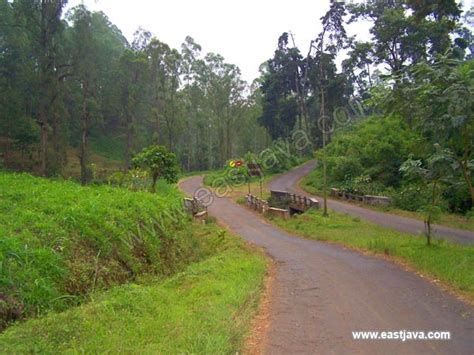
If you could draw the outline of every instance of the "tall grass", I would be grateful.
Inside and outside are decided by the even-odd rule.
[[[210,354],[235,354],[241,349],[252,316],[256,308],[262,288],[266,265],[264,257],[234,244],[222,253],[201,263],[191,265],[186,271],[162,283],[156,280],[143,284],[134,284],[118,287],[97,297],[93,302],[60,314],[51,314],[42,319],[29,321],[23,324],[9,328],[0,338],[0,353],[64,353],[124,353],[176,354],[181,353]]]
[[[180,213],[181,195],[175,188],[168,185],[160,185],[160,191],[155,195],[144,192],[133,192],[123,189],[104,186],[82,187],[72,182],[52,181],[23,174],[0,173],[0,329],[6,326],[9,321],[30,316],[40,315],[51,310],[63,310],[72,305],[80,304],[92,291],[104,289],[133,280],[146,273],[164,277],[182,269],[191,262],[200,260],[205,256],[214,254],[216,246],[211,238],[201,238],[193,232],[187,216]]]

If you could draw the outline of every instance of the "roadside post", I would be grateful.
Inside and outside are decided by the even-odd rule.
[[[260,165],[258,164],[253,163],[249,163],[248,162],[247,167],[249,178],[249,195],[250,193],[250,178],[253,177],[259,177],[260,179],[260,195],[263,200],[263,173]]]

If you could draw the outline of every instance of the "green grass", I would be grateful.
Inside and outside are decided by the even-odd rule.
[[[416,237],[401,233],[385,228],[380,227],[365,221],[331,211],[329,217],[323,217],[321,211],[311,211],[289,220],[273,219],[274,223],[288,231],[312,239],[332,242],[378,254],[385,254],[405,260],[413,269],[424,273],[449,285],[455,290],[467,295],[470,299],[474,301],[474,247],[461,246],[443,241],[434,241],[433,246],[427,247],[425,237]]]
[[[115,288],[97,297],[90,303],[60,314],[53,313],[42,319],[30,321],[10,328],[0,336],[0,353],[24,353],[28,352],[55,353],[69,352],[74,353],[116,353],[120,352],[177,354],[178,353],[233,354],[242,349],[243,341],[248,331],[250,321],[258,303],[263,284],[267,260],[259,254],[245,249],[234,239],[220,236],[227,240],[228,248],[222,253],[203,262],[191,265],[182,273],[163,282],[150,280],[144,284],[132,284]]]
[[[23,174],[0,173],[0,329],[6,326],[9,321],[42,315],[52,310],[61,311],[86,301],[90,293],[137,280],[141,275],[148,274],[163,278],[183,269],[188,265],[215,254],[218,250],[217,235],[197,233],[188,216],[181,213],[181,193],[174,187],[161,183],[157,195],[144,192],[134,192],[124,189],[101,186],[82,187],[72,182],[64,181],[52,181]]]

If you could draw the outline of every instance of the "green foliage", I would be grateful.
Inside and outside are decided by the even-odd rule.
[[[363,168],[359,158],[345,156],[341,156],[333,160],[333,162],[331,174],[332,178],[338,181],[343,181],[359,176],[363,173]]]
[[[90,142],[90,147],[92,151],[108,159],[116,161],[121,161],[123,156],[124,146],[124,142],[118,137],[113,137],[102,135],[95,137],[91,137]]]
[[[200,45],[188,36],[179,51],[160,41],[148,31],[138,30],[131,44],[103,12],[91,12],[83,5],[76,6],[62,16],[67,1],[57,0],[52,1],[2,0],[0,4],[0,150],[6,169],[35,172],[47,176],[69,175],[70,157],[80,157],[81,183],[89,183],[91,178],[90,164],[95,153],[120,162],[126,168],[131,167],[131,156],[150,144],[163,145],[176,154],[177,161],[186,171],[215,169],[234,155],[264,149],[268,143],[267,132],[257,121],[261,108],[258,90],[243,81],[238,67],[225,61],[222,56],[214,53],[202,54]],[[108,137],[115,137],[113,144],[107,145]]]
[[[429,186],[431,191],[430,201],[421,207],[420,212],[425,213],[425,227],[428,240],[428,244],[430,244],[431,232],[431,223],[438,219],[441,211],[439,204],[440,186],[443,184],[448,184],[452,181],[453,171],[453,160],[449,152],[445,150],[443,151],[438,144],[436,147],[436,153],[429,157],[425,165],[424,166],[422,160],[413,160],[412,157],[402,164],[400,171],[406,176],[410,178],[421,178],[423,182]]]
[[[430,189],[423,183],[419,183],[417,184],[409,184],[403,187],[398,191],[392,195],[392,198],[394,206],[408,211],[417,211],[421,210],[423,206],[429,204],[431,193]]]
[[[54,182],[26,175],[2,173],[0,177],[0,295],[2,302],[0,328],[9,320],[45,313],[50,310],[62,310],[85,299],[92,290],[102,289],[133,280],[146,272],[160,276],[168,275],[180,269],[187,264],[214,253],[218,245],[212,237],[199,237],[193,231],[186,214],[182,212],[181,195],[176,189],[162,184],[158,195],[142,192],[133,192],[123,189],[101,186],[83,188],[71,182]]]
[[[328,162],[328,168],[330,180],[333,184],[340,186],[361,177],[370,182],[377,183],[387,186],[396,187],[400,184],[402,177],[398,170],[411,152],[421,150],[420,143],[420,137],[411,131],[399,116],[392,115],[387,117],[370,117],[352,127],[350,131],[342,132],[334,137],[333,141],[327,146]],[[321,152],[318,152],[317,157],[321,158]]]
[[[473,170],[474,153],[472,147],[474,143],[474,106],[472,98],[474,91],[474,61],[463,63],[453,59],[449,56],[437,56],[434,63],[421,63],[414,66],[409,72],[413,77],[412,81],[404,85],[399,89],[406,98],[402,100],[394,100],[396,110],[400,111],[409,110],[416,124],[417,130],[437,148],[432,151],[432,158],[440,155],[438,151],[443,150],[443,156],[451,160],[451,169],[455,170],[452,181],[456,178],[462,178],[470,193],[471,203],[474,199]]]
[[[245,184],[250,180],[255,179],[248,176],[247,168],[246,164],[240,167],[231,167],[230,165],[231,159],[225,165],[223,169],[206,174],[204,178],[204,184],[215,188],[219,187],[228,186],[241,186]]]
[[[370,33],[371,33],[372,55],[376,64],[387,64],[392,73],[397,73],[412,62],[416,63],[438,53],[444,53],[453,43],[450,36],[454,31],[461,14],[460,4],[453,0],[447,0],[435,5],[427,2],[413,1],[395,1],[388,3],[383,3],[376,1],[368,1],[360,3],[354,3],[347,6],[351,15],[350,22],[369,20],[371,24]]]
[[[297,156],[297,154],[302,152],[297,152],[295,148],[295,142],[287,139],[276,139],[269,148],[261,152],[258,156],[252,155],[247,158],[251,161],[259,163],[266,173],[275,174],[290,170],[292,168],[300,164],[305,159]]]
[[[178,179],[178,174],[179,172],[175,154],[168,152],[164,146],[150,146],[145,148],[133,158],[133,163],[134,167],[148,171],[153,180],[152,191],[155,192],[155,186],[158,179],[161,178],[170,183],[176,183]]]
[[[265,258],[259,254],[248,250],[235,238],[223,235],[217,238],[220,233],[216,226],[195,226],[202,238],[212,238],[224,246],[219,254],[203,262],[191,265],[183,272],[163,282],[155,278],[136,284],[117,287],[105,293],[95,295],[92,302],[59,314],[51,313],[44,318],[13,326],[0,336],[0,353],[37,352],[43,353],[72,352],[101,353],[106,352],[137,352],[174,354],[183,352],[201,354],[231,354],[241,351],[253,315],[257,307],[266,267]]]

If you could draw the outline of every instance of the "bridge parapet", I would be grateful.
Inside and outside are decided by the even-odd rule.
[[[251,194],[247,194],[247,205],[251,208],[259,212],[264,214],[268,211],[270,207],[268,202],[257,197]]]
[[[359,195],[344,192],[332,187],[331,192],[331,196],[333,197],[351,201],[356,201],[371,205],[378,206],[388,206],[392,203],[391,198],[385,196]]]
[[[290,211],[286,209],[282,209],[278,208],[270,207],[269,202],[261,199],[251,194],[247,194],[247,206],[260,213],[278,217],[286,219],[290,218]]]
[[[193,199],[185,198],[184,201],[184,207],[187,212],[192,215],[194,219],[201,221],[203,221],[207,218],[208,214],[207,207],[199,200],[195,198]]]
[[[272,190],[271,193],[272,199],[278,201],[282,203],[288,204],[289,208],[295,211],[300,212],[304,212],[311,209],[319,209],[320,205],[319,201],[316,199],[301,195],[291,193],[284,191],[280,191]]]

